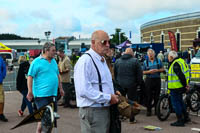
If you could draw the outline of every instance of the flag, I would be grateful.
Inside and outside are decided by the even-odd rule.
[[[176,40],[174,33],[172,31],[168,31],[168,33],[171,45],[171,50],[173,50],[177,52],[178,51],[177,47]]]

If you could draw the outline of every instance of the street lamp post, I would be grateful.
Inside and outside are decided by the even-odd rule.
[[[44,32],[47,39],[47,42],[49,42],[49,39],[51,32],[49,31],[45,32]]]
[[[39,49],[40,47],[41,40],[39,39],[38,39]]]

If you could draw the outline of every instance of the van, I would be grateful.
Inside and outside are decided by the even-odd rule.
[[[0,52],[0,56],[4,59],[6,59],[6,65],[8,66],[8,70],[12,70],[13,68],[13,56],[12,52]]]

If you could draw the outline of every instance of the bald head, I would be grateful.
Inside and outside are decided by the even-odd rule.
[[[109,40],[109,37],[107,33],[102,30],[98,30],[94,32],[93,32],[92,36],[92,40],[99,40],[107,38],[106,39],[108,38]]]
[[[133,52],[132,48],[126,48],[124,55],[125,54],[129,54],[133,56],[134,56],[134,52]]]
[[[91,42],[92,45],[91,46],[92,49],[102,56],[104,56],[108,51],[110,45],[109,42],[109,37],[107,33],[105,31],[101,30],[98,30],[92,33]]]

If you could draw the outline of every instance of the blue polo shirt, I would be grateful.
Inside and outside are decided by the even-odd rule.
[[[32,90],[33,88],[33,93],[34,97],[44,97],[53,96],[57,96],[58,84],[59,81],[58,78],[59,73],[57,64],[54,58],[53,60],[52,58],[51,62],[50,62],[41,56],[34,59],[34,60],[31,64],[28,72],[28,76],[34,77],[33,78],[33,85]]]
[[[154,59],[153,63],[148,59],[144,61],[143,71],[144,69],[144,71],[154,69],[159,69],[163,67],[162,62],[158,59]],[[147,74],[147,77],[150,78],[160,78],[160,72],[156,72],[158,73],[151,74]],[[147,60],[148,62],[148,67],[147,64]]]

